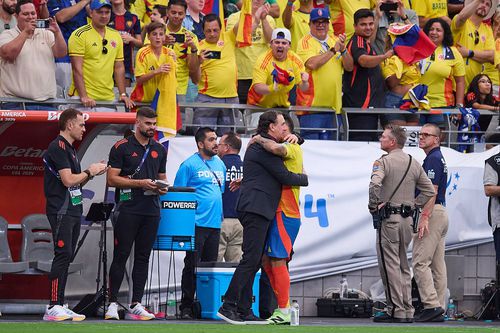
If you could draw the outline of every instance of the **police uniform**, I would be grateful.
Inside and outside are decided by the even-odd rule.
[[[414,235],[413,242],[413,271],[418,287],[421,299],[425,309],[438,307],[445,308],[445,293],[447,286],[447,277],[446,266],[444,258],[445,252],[445,239],[448,228],[448,216],[445,207],[445,196],[447,179],[448,175],[446,163],[439,147],[436,147],[429,152],[423,163],[423,168],[432,183],[438,187],[435,205],[429,218],[429,233],[425,234],[423,238],[419,239],[418,235]]]
[[[51,142],[43,159],[45,164],[44,179],[44,189],[46,200],[46,214],[52,229],[54,244],[54,256],[49,277],[51,284],[51,290],[50,303],[54,305],[62,305],[64,302],[64,292],[68,274],[68,270],[80,233],[80,221],[82,214],[82,201],[81,186],[79,185],[68,188],[62,183],[58,172],[63,169],[71,169],[71,174],[81,174],[81,169],[76,150],[63,136],[59,135],[56,139]]]
[[[142,188],[122,189],[116,188],[115,199],[117,203],[114,214],[115,218],[114,229],[114,245],[113,261],[110,268],[110,302],[116,302],[118,293],[122,282],[126,263],[133,245],[135,242],[134,263],[132,278],[133,284],[132,303],[141,302],[148,273],[149,258],[157,233],[160,216],[159,195],[148,195]],[[134,135],[117,142],[111,149],[109,157],[109,165],[113,168],[120,169],[120,176],[135,179],[158,179],[158,174],[166,173],[166,152],[162,145],[151,139],[148,145],[144,146],[138,142]]]
[[[406,253],[409,244],[412,238],[412,221],[411,214],[407,217],[403,217],[400,210],[404,207],[422,207],[434,194],[433,185],[418,162],[412,159],[410,167],[406,176],[401,185],[387,205],[393,207],[388,217],[381,221],[381,226],[377,231],[377,251],[379,262],[379,268],[386,292],[388,313],[391,317],[403,320],[413,318],[414,310],[411,301],[411,282],[410,271]],[[369,208],[371,212],[376,211],[379,204],[386,203],[403,177],[409,162],[409,156],[400,149],[395,149],[374,162],[369,189]],[[421,190],[419,194],[415,199],[415,189]]]

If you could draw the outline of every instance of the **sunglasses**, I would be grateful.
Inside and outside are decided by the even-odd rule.
[[[103,39],[102,42],[103,46],[102,50],[102,54],[107,54],[108,52],[108,50],[106,46],[108,43],[107,39]]]
[[[421,133],[423,132],[419,133],[419,137],[421,137],[425,139],[429,137],[436,137],[438,136],[430,133]]]
[[[479,42],[479,32],[476,30],[474,33],[474,43],[476,46]]]

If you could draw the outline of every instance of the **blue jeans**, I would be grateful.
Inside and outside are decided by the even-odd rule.
[[[412,121],[418,121],[419,117],[418,114],[384,114],[383,116],[384,124],[389,123],[397,120],[409,122]],[[385,98],[385,108],[398,108],[403,96],[390,91],[387,91]]]
[[[334,124],[333,119],[334,115],[331,113],[314,113],[298,116],[301,128],[300,134],[304,139],[321,140],[332,140],[334,136],[332,131],[325,129],[334,129]]]

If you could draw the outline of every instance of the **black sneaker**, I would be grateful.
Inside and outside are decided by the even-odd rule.
[[[383,313],[378,313],[378,314],[374,316],[373,321],[379,323],[392,323],[393,321],[393,317],[391,316],[386,312],[381,312]]]
[[[193,320],[195,319],[193,314],[191,310],[192,309],[187,308],[180,310],[180,314],[179,319],[186,320]]]
[[[254,314],[251,310],[251,312],[245,315],[243,314],[239,314],[240,318],[244,321],[246,325],[265,325],[269,324],[269,322],[254,315]]]
[[[218,311],[216,315],[223,320],[231,324],[236,325],[245,325],[245,321],[242,320],[238,313],[234,310],[230,310],[226,309],[222,306],[221,306]]]
[[[424,309],[419,316],[415,318],[416,323],[417,322],[429,322],[436,318],[440,316],[444,313],[444,311],[441,307],[438,307],[434,308]]]

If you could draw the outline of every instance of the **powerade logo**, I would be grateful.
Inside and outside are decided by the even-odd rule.
[[[196,208],[196,202],[194,201],[161,201],[162,207],[162,209],[190,209],[195,210]]]

